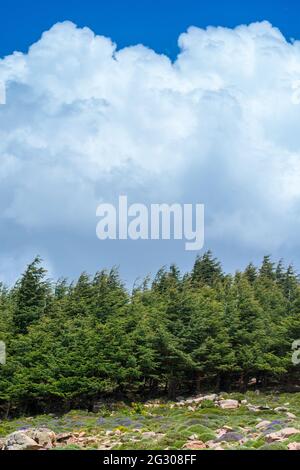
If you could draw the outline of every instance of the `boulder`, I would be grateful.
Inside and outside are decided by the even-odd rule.
[[[231,399],[226,399],[219,402],[219,406],[223,409],[237,409],[239,406],[239,402],[237,400]]]
[[[188,407],[188,411],[191,411],[193,412],[197,409],[195,407],[189,406]]]
[[[283,406],[280,406],[273,409],[275,410],[273,411],[278,412],[288,412],[288,408]]]
[[[295,428],[285,428],[273,433],[271,433],[266,435],[267,442],[281,441],[290,437],[296,434],[300,433],[300,430]]]
[[[218,397],[218,395],[216,394],[210,394],[203,396],[203,398],[201,399],[206,400],[215,401]]]
[[[266,429],[271,423],[271,422],[267,420],[264,420],[260,422],[254,427],[259,430],[262,429]]]
[[[288,444],[288,450],[300,450],[300,443],[298,442],[295,442]]]
[[[56,435],[56,441],[58,442],[62,442],[67,440],[72,437],[72,433],[70,432],[63,432],[65,433],[60,433]]]
[[[55,444],[56,440],[56,436],[54,432],[47,428],[40,428],[38,429],[30,429],[26,431],[25,430],[26,435],[32,439],[38,444],[42,447],[46,449],[51,449]]]
[[[197,440],[191,440],[184,444],[183,449],[196,450],[206,449],[206,445],[203,441]]]
[[[154,438],[156,437],[156,433],[153,431],[147,431],[142,433],[142,437],[145,438],[149,439]]]
[[[244,437],[242,434],[235,432],[226,432],[216,439],[215,442],[219,442],[217,443],[224,442],[233,442],[233,441],[237,442],[241,441]]]
[[[0,438],[0,450],[2,450],[4,448],[6,439],[4,438]]]
[[[16,431],[8,436],[5,441],[4,446],[4,450],[37,450],[42,448],[42,446],[40,445],[23,431]]]

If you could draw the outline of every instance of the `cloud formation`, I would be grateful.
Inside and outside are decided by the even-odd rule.
[[[79,29],[71,21],[54,25],[24,54],[17,52],[0,60],[0,78],[6,85],[6,105],[0,105],[0,210],[2,275],[12,279],[12,265],[19,271],[19,260],[39,252],[45,257],[55,273],[73,275],[82,269],[94,269],[97,263],[132,263],[129,277],[143,274],[163,263],[176,260],[184,264],[187,260],[183,244],[151,244],[151,258],[144,255],[144,265],[140,265],[141,255],[149,245],[129,244],[124,255],[124,244],[116,242],[100,246],[95,234],[97,204],[102,201],[113,202],[121,194],[127,194],[132,202],[198,202],[206,205],[206,246],[213,246],[222,259],[233,246],[241,260],[267,252],[293,258],[299,265],[300,191],[300,41],[288,42],[279,31],[267,22],[239,26],[234,29],[209,27],[205,30],[193,27],[179,37],[180,52],[175,61],[141,45],[118,49],[109,38],[96,35],[88,28]]]

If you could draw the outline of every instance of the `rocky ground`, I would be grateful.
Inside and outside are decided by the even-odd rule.
[[[120,402],[112,404],[99,403],[96,412],[73,411],[63,416],[46,415],[9,420],[0,422],[0,447],[4,450],[33,450],[114,449],[118,450],[132,449],[162,450],[167,449],[218,450],[236,449],[271,450],[300,450],[300,393],[288,394],[280,394],[276,393],[264,394],[252,392],[244,395],[238,394],[202,395],[186,398],[179,397],[175,402],[156,400],[144,403],[133,403],[129,405]]]

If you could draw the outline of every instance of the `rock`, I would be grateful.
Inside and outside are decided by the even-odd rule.
[[[185,403],[188,404],[193,404],[194,402],[194,398],[189,398],[185,400]]]
[[[262,429],[266,429],[270,424],[271,426],[271,422],[267,420],[264,420],[260,422],[254,427],[259,430]]]
[[[246,406],[249,411],[256,412],[267,410],[270,410],[270,407],[267,405],[261,405],[257,406],[255,405],[250,404],[246,405]]]
[[[219,402],[219,406],[223,409],[235,409],[239,407],[239,404],[237,400],[230,399],[226,399]]]
[[[259,411],[264,411],[269,410],[271,409],[269,405],[265,404],[267,405],[258,405],[258,407],[257,407]]]
[[[151,439],[152,438],[156,437],[156,433],[153,431],[147,431],[142,433],[143,438]]]
[[[4,438],[0,438],[0,450],[2,450],[4,448],[6,439]]]
[[[241,434],[236,432],[226,432],[215,440],[215,442],[231,442],[236,441],[236,442],[240,441],[245,437]]]
[[[195,411],[195,407],[189,406],[188,405],[188,410],[191,411]]]
[[[198,435],[196,434],[191,435],[188,439],[194,441],[198,439]]]
[[[202,400],[203,399],[204,400],[208,400],[213,401],[217,400],[218,396],[217,394],[210,394],[203,396]]]
[[[28,436],[25,432],[21,431],[16,431],[8,436],[5,441],[4,446],[4,450],[37,450],[43,448],[37,442]]]
[[[293,435],[300,433],[300,430],[295,428],[285,428],[279,431],[281,434],[283,438],[287,438]]]
[[[252,378],[248,381],[248,385],[255,385],[257,383],[257,379],[256,378]]]
[[[300,430],[295,428],[285,428],[273,433],[271,433],[266,435],[267,442],[281,441],[294,435],[300,433]]]
[[[202,396],[199,396],[195,397],[193,401],[195,401],[193,402],[197,404],[203,401],[204,397]]]
[[[249,402],[245,399],[243,399],[241,402],[242,405],[245,405]]]
[[[300,450],[300,443],[298,442],[295,442],[288,444],[288,450]]]
[[[41,428],[37,429],[31,429],[27,431],[26,430],[26,435],[32,439],[38,444],[44,448],[47,449],[52,449],[55,444],[56,440],[56,436],[54,432],[49,429],[45,428]]]
[[[177,398],[176,396],[176,401],[180,402],[183,401],[184,401],[184,397],[180,396],[178,396]]]
[[[218,443],[214,441],[208,441],[205,443],[207,448],[215,450],[224,450],[222,446]]]
[[[277,407],[273,409],[275,410],[273,411],[278,412],[288,412],[288,408],[284,407]]]
[[[188,442],[184,444],[183,449],[195,450],[206,449],[206,444],[202,441],[198,440],[194,440],[192,441],[188,441]]]
[[[291,419],[296,419],[297,418],[295,414],[288,412],[287,411],[286,416]]]
[[[216,430],[217,438],[220,438],[227,433],[232,432],[233,430],[232,428],[228,426],[223,426],[225,427]]]
[[[248,408],[247,409],[252,412],[257,412],[259,411],[258,407],[250,404],[249,404],[245,406]]]
[[[62,433],[58,433],[56,436],[56,441],[58,442],[62,442],[67,440],[72,437],[72,433],[70,432],[66,432]]]

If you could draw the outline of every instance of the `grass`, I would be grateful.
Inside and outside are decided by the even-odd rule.
[[[103,442],[108,440],[115,445],[114,449],[124,450],[147,449],[145,450],[181,449],[190,436],[194,435],[204,442],[215,440],[219,429],[229,425],[233,432],[245,437],[245,441],[242,445],[238,442],[227,442],[221,446],[225,449],[236,449],[273,450],[286,449],[289,442],[300,442],[300,434],[293,436],[281,443],[267,443],[263,431],[257,431],[255,427],[261,419],[273,422],[271,432],[287,427],[295,427],[300,429],[300,393],[290,394],[271,393],[266,395],[249,392],[243,395],[239,394],[223,394],[223,398],[232,398],[240,400],[246,400],[253,405],[268,405],[271,409],[257,412],[249,411],[246,405],[241,405],[237,410],[223,410],[216,407],[214,403],[208,400],[200,404],[195,411],[188,410],[188,405],[183,407],[170,407],[171,403],[163,402],[157,407],[146,407],[141,403],[134,403],[130,406],[123,404],[117,404],[112,408],[103,408],[99,413],[91,413],[81,410],[74,410],[62,416],[44,415],[14,419],[0,422],[0,437],[6,436],[12,432],[26,428],[36,428],[45,426],[56,433],[67,432],[85,432],[87,436],[98,436]],[[297,419],[289,419],[285,412],[275,412],[274,407],[286,406],[290,412],[296,415]],[[80,448],[76,443],[59,448],[62,450],[72,450]],[[142,433],[152,431],[160,436],[144,437]],[[118,435],[111,433],[107,436],[107,431],[118,431]],[[97,448],[96,444],[88,448]]]

